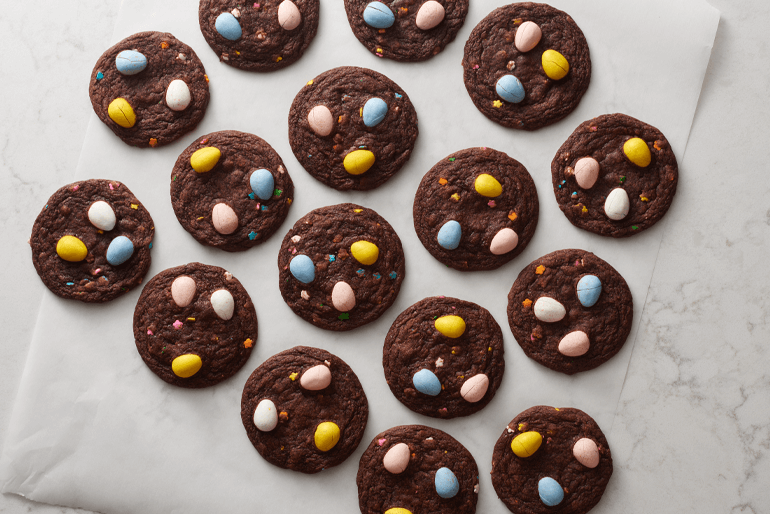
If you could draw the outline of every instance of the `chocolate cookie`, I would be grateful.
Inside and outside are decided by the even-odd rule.
[[[453,41],[464,22],[468,9],[468,0],[397,0],[386,4],[378,1],[362,0],[345,0],[345,7],[349,23],[357,39],[376,56],[389,58],[398,61],[422,61],[430,58],[442,51],[446,45]]]
[[[523,269],[514,283],[508,296],[508,320],[515,339],[527,355],[544,366],[569,375],[595,368],[619,352],[630,332],[633,316],[633,303],[631,293],[625,280],[613,267],[590,252],[574,249],[554,251],[536,260]]]
[[[32,260],[38,274],[46,286],[57,296],[86,302],[105,302],[124,294],[141,283],[150,265],[150,250],[154,233],[154,223],[149,213],[126,186],[116,181],[92,179],[64,186],[51,196],[35,222],[29,242],[32,250]]]
[[[353,453],[361,441],[368,418],[368,405],[366,396],[356,375],[344,361],[324,350],[300,345],[270,357],[253,372],[244,386],[241,402],[241,419],[251,442],[263,458],[279,467],[307,473],[315,473],[341,463]]]
[[[199,24],[204,37],[210,46],[223,62],[240,69],[252,71],[272,71],[288,66],[300,58],[315,36],[318,25],[320,0],[263,0],[245,3],[233,0],[199,0]]]
[[[203,117],[209,101],[209,81],[202,64],[193,50],[170,34],[158,32],[142,32],[126,38],[105,52],[98,60],[92,72],[89,89],[91,103],[98,117],[119,137],[127,144],[139,147],[154,147],[168,144],[194,129]]]
[[[396,318],[387,334],[383,351],[383,366],[387,383],[395,397],[413,411],[432,417],[450,418],[472,414],[484,408],[492,399],[502,380],[505,368],[503,339],[500,327],[489,312],[478,304],[447,297],[428,297],[409,307]]]
[[[326,185],[338,190],[369,190],[381,185],[400,169],[410,158],[418,133],[416,112],[409,98],[401,88],[385,76],[372,70],[355,67],[338,67],[323,73],[306,84],[295,97],[289,115],[289,140],[296,158],[311,175]]]
[[[364,514],[410,514],[443,512],[459,514],[471,514],[475,512],[479,489],[478,468],[472,455],[462,444],[441,430],[421,425],[405,425],[394,427],[377,435],[361,457],[356,481],[358,489],[360,511]]]
[[[545,514],[550,513],[583,514],[591,510],[601,499],[613,470],[611,454],[606,438],[594,420],[582,411],[574,408],[556,408],[544,406],[535,406],[519,414],[507,426],[495,445],[493,455],[491,476],[493,485],[498,496],[512,512],[519,514]]]
[[[591,72],[590,54],[586,40],[581,30],[569,15],[546,4],[525,2],[511,4],[497,9],[484,18],[473,30],[465,46],[463,61],[465,87],[473,102],[482,113],[493,121],[507,127],[526,130],[534,130],[561,120],[576,108],[589,85]]]
[[[678,168],[676,158],[667,140],[658,129],[624,114],[608,114],[582,123],[559,149],[551,164],[554,192],[560,208],[573,225],[600,235],[616,237],[626,237],[640,232],[656,223],[668,210],[675,194],[678,180]]]
[[[404,255],[400,240],[390,224],[374,211],[354,204],[347,203],[315,209],[297,221],[284,238],[278,258],[280,290],[284,300],[298,316],[323,329],[341,331],[352,329],[378,319],[395,301],[405,274]]]
[[[424,176],[416,193],[413,207],[414,227],[423,245],[434,257],[447,266],[463,271],[495,269],[510,261],[524,250],[533,236],[538,220],[539,205],[534,182],[524,166],[504,153],[486,147],[465,149],[452,154],[438,163]]]
[[[200,388],[214,385],[232,376],[245,364],[257,339],[258,326],[254,306],[247,292],[238,280],[222,268],[199,263],[191,263],[162,271],[150,280],[144,288],[135,308],[133,322],[134,334],[137,350],[151,371],[170,384],[188,388]]]
[[[221,131],[202,136],[185,150],[178,158],[171,174],[171,199],[175,214],[181,225],[200,243],[233,252],[245,250],[261,243],[271,236],[286,219],[293,197],[293,183],[280,157],[269,144],[255,135],[236,131]]]

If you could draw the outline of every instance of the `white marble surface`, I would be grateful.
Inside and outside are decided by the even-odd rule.
[[[770,132],[765,123],[769,109],[763,99],[770,76],[763,64],[769,39],[765,30],[770,7],[760,1],[710,0],[723,15],[685,159],[681,164],[688,172],[666,221],[663,242],[614,425],[607,431],[613,447],[616,471],[600,508],[601,512],[765,512],[770,510],[770,491],[761,485],[770,479],[768,419],[770,412],[770,385],[764,343],[768,335],[764,314],[770,280],[762,265],[770,217],[762,152]],[[0,22],[2,43],[3,99],[0,103],[3,178],[9,187],[3,188],[0,208],[7,225],[2,232],[11,242],[2,245],[5,338],[0,359],[0,429],[5,433],[43,288],[30,265],[26,241],[40,204],[57,187],[71,179],[91,112],[81,77],[87,77],[96,58],[109,44],[119,4],[89,1],[51,3],[43,8],[7,7]],[[25,501],[13,495],[0,496],[0,512],[76,512]]]

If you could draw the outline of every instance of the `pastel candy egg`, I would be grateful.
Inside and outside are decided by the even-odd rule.
[[[502,229],[495,235],[490,244],[490,252],[494,255],[502,255],[511,251],[518,245],[518,236],[514,230],[507,227]]]
[[[183,111],[191,104],[191,94],[188,86],[184,80],[178,79],[174,79],[169,85],[166,91],[165,101],[167,106],[174,111]]]
[[[365,240],[361,240],[351,244],[351,253],[358,262],[364,265],[372,265],[377,261],[379,254],[379,249],[375,244]]]
[[[314,436],[314,440],[316,447],[320,450],[325,452],[331,450],[336,445],[340,438],[340,429],[334,422],[322,422],[317,426]]]
[[[641,167],[647,167],[651,161],[651,154],[646,142],[642,138],[635,137],[626,141],[623,146],[623,150],[627,158],[635,165]]]
[[[147,58],[142,53],[132,50],[122,50],[116,57],[116,68],[122,75],[131,76],[139,73],[145,69],[147,65]]]
[[[426,369],[422,369],[413,375],[413,384],[418,391],[429,396],[437,396],[441,391],[441,385],[439,380],[434,373]]]
[[[398,443],[389,449],[383,458],[383,465],[387,471],[393,474],[400,474],[407,468],[410,460],[410,451],[408,445],[404,443]]]
[[[301,254],[294,257],[290,262],[290,273],[299,281],[306,284],[312,282],[315,277],[315,269],[312,260],[306,255]]]
[[[339,312],[348,312],[354,308],[356,303],[355,298],[355,294],[351,286],[347,282],[339,281],[334,285],[331,296],[332,300],[332,304]]]
[[[334,120],[330,110],[325,105],[315,105],[309,112],[307,118],[309,124],[312,130],[319,136],[323,137],[327,136],[332,132]]]
[[[359,175],[365,173],[375,163],[375,156],[371,151],[362,149],[352,151],[346,155],[343,161],[343,166],[348,173],[352,175]]]
[[[126,262],[132,255],[134,251],[134,245],[128,237],[124,236],[118,236],[111,241],[106,252],[106,259],[110,265],[117,266]]]
[[[371,27],[378,29],[385,29],[391,27],[395,21],[395,16],[388,6],[381,2],[374,1],[368,4],[363,13],[364,22]]]
[[[454,220],[450,220],[443,225],[439,231],[437,237],[437,241],[440,246],[448,250],[454,250],[459,246],[462,233],[460,223]]]
[[[261,200],[266,201],[273,197],[274,191],[274,178],[271,172],[266,169],[257,169],[250,175],[250,186],[255,195]]]
[[[546,296],[542,296],[536,301],[533,308],[535,317],[541,321],[548,322],[557,322],[563,319],[566,315],[566,309],[561,303],[554,299]]]
[[[215,147],[204,147],[194,152],[190,158],[190,163],[192,167],[196,172],[201,173],[207,172],[214,168],[214,167],[218,162],[221,156],[221,151]]]
[[[212,293],[210,300],[213,309],[220,318],[224,320],[229,320],[233,317],[234,311],[234,299],[231,293],[223,288]]]
[[[466,331],[466,323],[462,317],[454,315],[448,315],[446,316],[442,316],[436,319],[434,323],[435,327],[439,332],[447,337],[454,338],[459,338]]]
[[[461,388],[460,393],[463,398],[470,403],[475,403],[481,400],[487,391],[489,384],[489,380],[486,374],[477,374],[465,381]]]
[[[597,303],[602,290],[602,285],[600,279],[594,275],[584,275],[578,282],[576,289],[578,298],[581,304],[585,307],[591,307]]]
[[[513,75],[508,74],[502,76],[496,83],[495,89],[498,96],[509,103],[519,103],[525,98],[525,91],[523,86],[519,79]]]
[[[541,445],[543,440],[542,435],[535,431],[527,431],[529,432],[524,432],[516,436],[511,443],[511,449],[516,456],[523,458],[529,457],[535,454]]]
[[[407,509],[398,507],[399,508],[391,508],[387,510],[384,514],[412,514],[412,512]]]
[[[185,354],[175,358],[172,362],[172,372],[181,378],[188,378],[196,374],[202,366],[202,361],[199,355],[192,354]]]
[[[226,235],[232,234],[238,227],[238,217],[234,210],[228,205],[224,203],[217,203],[212,210],[212,222],[215,230],[221,234]]]
[[[186,307],[191,303],[196,291],[196,283],[190,276],[179,276],[171,283],[171,290],[172,298],[175,304],[180,307]]]
[[[255,410],[253,418],[254,423],[258,430],[265,432],[273,431],[278,423],[278,419],[277,410],[274,402],[268,399],[264,399],[260,401]]]
[[[459,482],[453,472],[448,467],[442,467],[437,470],[434,481],[437,494],[442,498],[447,499],[452,498],[458,494],[459,490]]]
[[[548,49],[542,55],[542,67],[547,77],[554,80],[559,80],[565,77],[569,70],[569,64],[566,58],[560,53],[554,50]]]
[[[610,220],[623,220],[627,215],[630,208],[630,201],[627,192],[622,188],[614,188],[607,196],[604,207],[605,213]]]
[[[498,196],[502,193],[502,187],[498,180],[491,175],[487,174],[481,174],[475,179],[474,186],[476,191],[481,195],[487,197],[494,198]]]
[[[522,52],[527,52],[533,49],[539,42],[542,36],[542,32],[539,26],[535,22],[527,21],[522,23],[517,30],[514,40],[514,44],[517,49]]]
[[[418,28],[422,30],[429,30],[435,27],[442,22],[445,16],[445,9],[440,3],[434,0],[427,0],[419,9],[415,19],[415,23]]]
[[[229,12],[224,12],[218,16],[215,22],[215,29],[221,36],[228,40],[235,41],[241,38],[242,34],[242,29],[236,17]]]
[[[331,371],[327,366],[320,364],[310,368],[303,373],[300,379],[300,384],[302,388],[312,391],[316,391],[324,389],[330,385],[332,378]]]
[[[574,167],[575,178],[578,186],[584,189],[589,189],[593,187],[597,181],[600,169],[599,163],[591,157],[584,157],[577,161]]]
[[[280,26],[285,30],[290,31],[298,27],[302,19],[301,13],[295,4],[289,0],[285,0],[278,6],[278,21]]]
[[[364,105],[362,111],[362,115],[364,123],[367,127],[374,127],[383,121],[388,111],[388,106],[386,102],[380,98],[370,98]]]
[[[581,464],[589,468],[594,468],[599,465],[600,455],[596,444],[593,440],[586,438],[582,438],[577,441],[573,447],[573,455]]]
[[[562,354],[569,357],[576,357],[584,355],[590,349],[590,341],[588,335],[582,331],[573,331],[564,336],[560,341],[558,347],[558,351]]]
[[[122,98],[116,98],[108,105],[108,115],[115,123],[124,128],[129,128],[133,127],[136,121],[136,117],[132,107],[126,99]]]
[[[85,244],[77,237],[69,235],[64,235],[57,243],[56,250],[59,257],[68,262],[79,262],[86,258],[88,252]]]
[[[88,216],[89,220],[95,227],[104,231],[110,231],[115,227],[116,221],[116,216],[114,211],[108,203],[100,200],[92,203],[88,211]]]
[[[538,484],[538,491],[541,501],[548,506],[555,506],[561,503],[564,498],[564,491],[557,481],[550,477],[543,477]]]

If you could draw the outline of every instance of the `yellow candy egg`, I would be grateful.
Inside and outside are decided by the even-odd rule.
[[[532,456],[539,448],[542,442],[542,437],[537,431],[529,431],[520,434],[513,439],[511,443],[511,447],[515,455],[519,457],[526,458]]]
[[[646,142],[642,138],[635,137],[628,140],[624,143],[623,150],[627,158],[634,164],[640,167],[647,167],[651,161],[651,154]]]
[[[404,508],[392,508],[387,510],[384,514],[413,514],[408,510]]]
[[[214,168],[221,156],[221,151],[215,147],[205,147],[194,152],[190,158],[190,163],[192,167],[196,172],[201,173],[207,172]]]
[[[198,372],[202,365],[202,360],[198,355],[192,354],[185,354],[175,358],[172,362],[172,371],[178,376],[182,378],[189,378]]]
[[[71,262],[79,262],[86,258],[88,251],[86,246],[79,238],[69,235],[64,235],[57,243],[56,250],[58,255],[64,260]]]
[[[475,188],[478,193],[483,196],[493,198],[499,196],[502,192],[502,186],[494,177],[488,174],[480,174],[475,181]]]
[[[447,316],[442,316],[435,320],[435,328],[442,334],[451,338],[459,338],[465,331],[466,325],[462,317],[452,315]]]
[[[549,49],[542,54],[542,66],[546,75],[553,80],[559,80],[565,77],[569,70],[569,64],[566,58],[561,54],[555,50]]]
[[[351,244],[351,252],[354,258],[363,265],[369,265],[373,264],[377,261],[379,254],[379,250],[376,245],[368,241],[361,240]]]
[[[375,155],[369,150],[358,149],[346,155],[343,162],[344,167],[347,172],[352,175],[359,175],[365,173],[375,163]]]
[[[125,128],[129,128],[133,127],[136,121],[136,117],[132,107],[131,106],[128,101],[123,98],[117,98],[111,102],[108,107],[108,115],[118,125]]]
[[[340,438],[340,429],[334,422],[321,422],[315,430],[314,440],[316,447],[320,450],[325,452],[331,450],[338,442]]]

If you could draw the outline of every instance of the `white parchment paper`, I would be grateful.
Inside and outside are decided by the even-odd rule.
[[[168,31],[195,49],[211,78],[211,103],[196,132],[160,149],[134,149],[123,144],[94,115],[88,131],[75,178],[108,178],[124,182],[150,210],[157,230],[149,277],[169,267],[195,261],[223,266],[240,279],[254,300],[260,324],[258,341],[246,366],[232,378],[213,388],[191,391],[167,385],[150,372],[137,353],[132,334],[132,316],[139,289],[105,305],[86,305],[45,295],[0,463],[1,491],[18,493],[39,501],[114,513],[308,512],[321,513],[358,512],[355,476],[360,455],[376,433],[398,424],[424,423],[447,431],[465,445],[477,459],[481,483],[478,512],[507,512],[494,493],[489,476],[493,444],[508,422],[520,411],[537,404],[578,407],[591,414],[606,431],[611,427],[666,220],[639,235],[621,240],[602,238],[574,228],[561,213],[553,197],[549,166],[555,152],[579,123],[602,113],[625,112],[663,130],[681,163],[720,14],[701,0],[622,2],[615,0],[555,0],[550,3],[570,13],[588,38],[593,66],[591,85],[577,110],[556,125],[531,133],[505,129],[488,120],[475,109],[463,86],[461,62],[464,43],[474,26],[499,4],[491,0],[472,0],[468,17],[455,42],[427,63],[406,64],[378,58],[368,53],[351,33],[341,0],[323,2],[318,35],[300,62],[271,74],[245,73],[220,63],[199,32],[196,1],[126,0],[118,21],[114,42],[143,30]],[[393,225],[405,247],[407,274],[397,301],[381,319],[361,329],[341,334],[320,330],[296,317],[280,298],[276,259],[283,234],[308,210],[349,200],[375,209]],[[343,65],[365,66],[386,74],[408,93],[418,112],[420,133],[412,158],[393,179],[372,192],[337,192],[312,179],[295,160],[288,142],[287,114],[294,95],[309,80],[327,69]],[[359,376],[369,400],[371,416],[359,450],[340,466],[309,476],[268,465],[251,446],[240,421],[240,391],[250,373],[269,356],[298,344],[322,347],[343,358]],[[437,263],[421,245],[413,229],[411,211],[414,193],[424,172],[451,152],[473,146],[487,146],[506,152],[524,164],[534,178],[540,198],[540,222],[528,249],[510,264],[491,272],[460,273]],[[506,314],[507,293],[521,268],[545,253],[571,246],[592,251],[615,267],[627,279],[635,301],[634,329],[622,352],[596,370],[569,377],[549,370],[526,358],[509,331]],[[503,329],[506,348],[506,375],[494,400],[476,416],[439,421],[410,412],[390,394],[381,367],[383,339],[392,322],[407,306],[429,295],[446,295],[473,301],[489,309]],[[176,221],[169,199],[170,172],[178,154],[200,135],[225,128],[255,133],[271,144],[282,157],[295,183],[296,195],[287,221],[267,243],[246,252],[230,254],[199,245]],[[679,187],[684,189],[699,170],[681,169]],[[83,95],[87,94],[88,77],[83,77]]]

